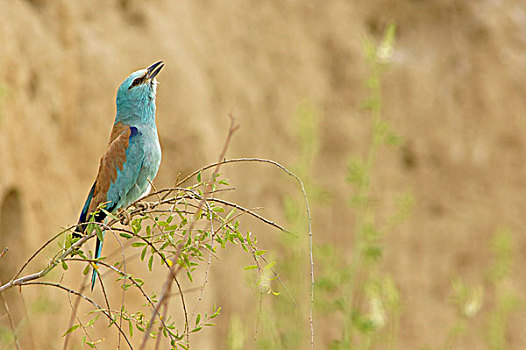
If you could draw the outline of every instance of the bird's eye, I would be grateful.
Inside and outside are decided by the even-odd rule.
[[[133,87],[138,85],[141,84],[141,83],[143,79],[144,78],[138,78],[134,80],[130,86],[129,89],[133,88]]]

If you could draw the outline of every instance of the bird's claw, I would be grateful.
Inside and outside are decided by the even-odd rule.
[[[120,222],[122,225],[127,226],[131,221],[131,216],[129,212],[125,210],[124,210],[121,212],[122,216]]]
[[[139,202],[135,204],[136,208],[142,211],[145,211],[151,209],[152,207],[151,203],[147,202]]]

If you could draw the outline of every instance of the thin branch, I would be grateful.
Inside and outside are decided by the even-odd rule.
[[[227,136],[221,153],[218,159],[219,161],[220,162],[225,159],[226,153],[232,137],[235,132],[239,129],[240,125],[235,123],[235,119],[232,113],[230,113],[229,116],[230,120],[230,124]],[[221,164],[218,164],[214,170],[212,177],[213,180],[218,173],[220,168]]]
[[[165,320],[168,309],[168,302],[164,304],[163,318]],[[158,336],[156,342],[155,346],[155,350],[158,350],[161,342],[161,336]],[[159,329],[159,335],[160,335],[162,331],[162,327],[160,324]]]
[[[153,314],[148,328],[144,335],[142,344],[140,348],[141,350],[145,348],[154,320],[158,313],[160,308],[166,301],[167,296],[170,295],[171,285],[172,287],[171,278],[167,278],[167,279],[163,288],[163,293],[159,301]],[[233,133],[240,127],[235,125],[235,121],[234,116],[230,115],[231,122],[228,134],[222,151],[219,160],[224,158]],[[205,196],[200,200],[197,212],[198,214],[204,205],[211,211],[210,207],[209,207]],[[218,173],[221,162],[216,167],[211,178],[212,182],[214,180],[215,176]],[[177,250],[176,255],[174,261],[178,261],[177,260],[183,247],[181,243]],[[189,226],[189,233],[191,230],[195,224],[197,217],[194,216],[192,221]],[[170,270],[171,275],[175,272],[175,268],[176,264],[174,263]],[[187,329],[187,342],[189,342],[189,334]],[[177,271],[180,269],[180,265],[177,269]],[[209,185],[211,189],[211,184],[209,184]]]
[[[2,294],[2,297],[4,304],[12,330],[16,348],[18,350],[20,349],[20,347],[18,339],[15,325],[6,299],[5,294]]]
[[[8,247],[5,247],[0,254],[0,259],[7,253],[8,249]]]
[[[78,316],[76,312],[78,306],[81,299],[79,296],[76,296],[75,306],[72,305],[71,300],[71,296],[68,292],[68,300],[71,308],[73,312],[72,315],[73,316],[71,320],[70,321],[70,326],[68,327],[68,331],[73,325],[75,318],[82,329],[87,338],[92,342],[93,342],[93,340],[91,336],[82,322]],[[68,349],[67,348],[67,340],[72,333],[73,332],[67,332],[66,336],[66,340],[64,346],[64,350]]]
[[[33,349],[36,349],[33,333],[34,328],[32,326],[27,307],[24,297],[23,298],[21,287],[18,292],[18,293],[25,317],[27,321],[29,330],[29,338]]]
[[[284,232],[290,233],[290,232],[274,222],[256,213],[249,209],[247,209],[235,203],[230,202],[222,199],[214,198],[209,198],[208,201],[210,201],[220,203],[240,210],[247,213],[264,222]]]
[[[111,314],[109,310],[106,310],[102,308],[95,302],[91,299],[77,291],[68,288],[60,284],[47,282],[33,281],[29,281],[19,285],[22,285],[20,286],[39,285],[48,286],[57,288],[80,297],[91,304],[97,309],[103,313],[110,321],[112,325],[114,325],[123,336],[127,343],[129,348],[133,350],[133,347],[129,341],[129,340],[124,332],[121,327],[114,322]]]
[[[126,232],[131,235],[141,240],[147,244],[154,252],[154,253],[158,255],[165,265],[172,271],[171,265],[162,253],[146,238],[136,234],[134,232],[124,229],[115,229],[113,230]],[[177,278],[176,274],[172,274],[173,279],[176,283],[177,287],[178,288],[185,317],[185,331],[187,331],[189,322],[188,321],[188,316],[187,311],[186,304],[180,283]],[[154,304],[142,289],[135,281],[133,281],[136,286],[140,289],[144,296],[150,303],[153,307]],[[164,319],[160,319],[165,329],[169,329],[165,326]],[[109,264],[108,266],[112,269],[119,271],[119,270]],[[172,337],[171,333],[169,332],[170,336]]]
[[[12,279],[12,281],[16,279],[33,259],[47,246],[56,239],[66,232],[70,231],[71,229],[75,227],[76,226],[70,226],[57,234],[50,239],[33,254],[24,264],[18,272]],[[1,289],[0,287],[0,294],[3,290],[2,287]]]
[[[9,282],[5,284],[0,287],[0,294],[4,291],[17,285],[22,285],[26,283],[43,277],[52,270],[65,258],[78,248],[80,248],[85,242],[93,237],[95,237],[95,233],[84,236],[78,240],[78,241],[71,245],[71,247],[65,250],[60,254],[51,260],[49,264],[42,270],[36,273],[31,274],[18,278],[14,278]],[[26,262],[20,270],[15,277],[19,276],[25,267],[37,254],[39,252],[52,241],[65,232],[65,230],[55,236],[47,242],[34,254]]]
[[[67,258],[63,261],[69,261],[90,263],[91,264],[96,263],[101,266],[105,267],[110,271],[114,271],[120,276],[131,281],[134,286],[140,291],[142,295],[148,302],[151,307],[155,305],[153,301],[144,290],[140,284],[136,280],[136,279],[122,271],[116,267],[103,261],[95,259],[82,259],[72,257],[74,258]],[[168,329],[167,325],[165,323],[164,319],[161,319],[162,326]],[[168,333],[173,340],[172,333],[168,332]],[[106,300],[108,306],[108,310],[110,309],[108,301]],[[177,283],[179,285],[178,280]]]
[[[69,324],[67,329],[69,329],[73,326],[73,322],[77,319],[78,319],[77,312],[81,299],[79,296],[77,296],[74,305],[71,305],[71,301],[70,300],[70,305],[72,309],[72,312],[70,318]],[[82,283],[78,293],[82,294],[87,286],[87,274],[83,277]],[[64,345],[63,346],[63,350],[67,350],[70,337],[72,333],[68,333],[65,337]]]

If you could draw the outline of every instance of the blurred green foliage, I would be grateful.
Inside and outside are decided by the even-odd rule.
[[[345,180],[351,191],[349,212],[354,224],[348,233],[352,240],[351,245],[327,244],[315,246],[316,276],[315,304],[316,308],[315,324],[330,324],[332,339],[323,348],[334,349],[404,349],[398,341],[399,323],[403,298],[395,280],[382,266],[386,235],[393,234],[397,225],[407,219],[415,203],[411,190],[403,190],[398,194],[396,210],[381,221],[377,213],[385,199],[374,188],[374,172],[379,166],[376,160],[379,152],[388,151],[388,147],[402,145],[403,139],[395,133],[382,114],[381,79],[394,53],[395,26],[387,26],[382,40],[378,43],[367,39],[362,47],[369,70],[365,85],[368,93],[361,110],[370,119],[370,143],[363,154],[350,154]],[[308,238],[301,197],[287,197],[284,204],[288,225],[296,235],[282,235],[279,244],[278,272],[284,286],[278,289],[283,292],[261,308],[256,339],[257,349],[309,349],[309,335],[306,317],[308,313]],[[520,302],[507,283],[513,267],[513,244],[511,230],[499,229],[490,243],[494,261],[487,267],[487,285],[470,285],[460,277],[453,278],[450,302],[456,311],[456,318],[444,339],[432,345],[426,345],[421,349],[456,349],[470,329],[475,318],[484,315],[486,331],[482,336],[488,350],[501,350],[509,348],[507,336],[510,319]],[[298,108],[297,119],[299,157],[294,169],[304,182],[314,208],[332,204],[330,198],[316,182],[312,171],[319,150],[318,119],[314,106],[304,103]],[[232,324],[231,332],[242,332],[238,324]],[[230,345],[231,350],[240,348]],[[324,232],[317,232],[318,237]]]

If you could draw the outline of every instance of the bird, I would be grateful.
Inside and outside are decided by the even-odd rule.
[[[163,61],[159,61],[146,68],[131,73],[120,85],[117,91],[116,102],[116,114],[107,148],[100,160],[97,176],[89,192],[81,212],[73,237],[80,237],[85,233],[87,224],[92,218],[96,222],[102,222],[108,215],[104,212],[114,213],[148,194],[151,189],[151,184],[157,174],[161,161],[161,149],[155,120],[156,110],[155,102],[158,83],[156,77],[164,66]],[[102,242],[97,235],[94,256],[95,260],[101,256]],[[97,278],[97,267],[95,263],[92,274],[91,285],[92,291]],[[100,206],[104,206],[105,211],[99,210]]]

